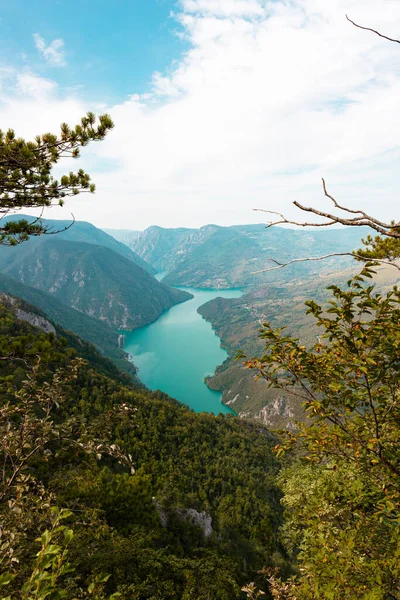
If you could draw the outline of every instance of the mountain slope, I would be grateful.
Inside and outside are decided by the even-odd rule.
[[[282,518],[280,495],[275,479],[279,466],[271,450],[276,441],[264,427],[234,418],[194,413],[165,395],[122,385],[117,379],[105,376],[91,357],[80,367],[76,378],[70,376],[71,360],[79,351],[69,347],[61,337],[46,333],[17,318],[6,304],[0,302],[0,347],[5,350],[0,366],[0,387],[6,386],[11,410],[19,408],[21,386],[35,384],[35,394],[54,382],[54,371],[58,371],[57,393],[51,415],[56,433],[65,428],[50,452],[39,452],[24,467],[29,474],[29,484],[23,498],[22,518],[28,513],[36,518],[10,520],[9,496],[0,502],[1,523],[9,520],[17,533],[11,540],[14,549],[16,578],[6,592],[16,598],[22,582],[31,571],[38,548],[34,541],[48,526],[47,504],[41,500],[51,494],[51,504],[71,510],[68,525],[74,532],[74,540],[69,546],[68,561],[72,568],[62,581],[67,598],[76,597],[95,573],[111,573],[105,592],[107,596],[119,591],[122,598],[177,600],[206,597],[221,600],[239,600],[241,587],[265,564],[284,564],[278,534]],[[116,449],[116,445],[133,460],[134,471],[107,455],[107,447]],[[88,440],[96,439],[96,452],[88,456],[79,449]],[[26,381],[26,372],[32,376],[34,366],[39,369],[37,379]],[[40,511],[38,505],[36,479],[41,483]],[[40,435],[40,413],[36,412],[33,417]],[[6,347],[11,336],[13,341],[12,348]],[[15,425],[12,418],[6,433]]]
[[[326,288],[331,285],[338,285],[343,288],[348,280],[360,270],[360,265],[354,261],[351,267],[335,274],[327,274],[302,282],[270,284],[251,290],[239,298],[233,299],[216,298],[200,307],[198,311],[212,326],[229,354],[229,358],[217,368],[215,374],[207,379],[208,386],[223,393],[222,401],[233,408],[241,417],[258,418],[267,426],[276,429],[291,427],[295,418],[302,418],[302,410],[298,399],[279,390],[269,388],[264,380],[254,381],[255,372],[245,368],[243,361],[234,361],[239,349],[250,357],[263,355],[265,348],[265,341],[259,338],[261,324],[267,321],[275,328],[285,327],[285,333],[300,339],[305,346],[315,344],[319,332],[315,326],[315,321],[310,315],[306,315],[305,302],[311,299],[326,306],[331,297],[331,291]],[[372,281],[379,291],[387,291],[400,282],[399,270],[391,266],[376,267],[376,274]]]
[[[51,220],[41,218],[41,222],[48,228],[50,232],[57,232],[57,238],[70,241],[83,242],[106,247],[112,250],[130,260],[153,275],[157,271],[140,257],[123,243],[116,240],[113,236],[109,235],[103,230],[96,227],[90,223],[85,221],[59,220]],[[18,215],[7,216],[4,221],[25,219],[29,222],[34,220],[34,216]],[[31,238],[28,243],[33,244],[38,241],[37,238]]]
[[[98,351],[95,345],[78,336],[70,330],[62,327],[60,323],[48,318],[47,314],[36,306],[31,304],[15,294],[4,293],[4,282],[3,275],[0,274],[0,304],[6,307],[14,312],[17,319],[24,321],[33,327],[38,328],[47,333],[52,333],[61,340],[64,345],[73,349],[79,356],[87,361],[102,374],[124,385],[128,385],[143,388],[143,386],[135,376],[136,370],[133,364],[126,359],[126,354],[121,350],[119,350],[121,358],[116,360],[111,360]],[[67,313],[77,312],[63,306]],[[117,352],[114,349],[114,354],[118,356]],[[121,366],[126,368],[121,370]],[[58,316],[62,316],[60,312]]]
[[[140,234],[140,231],[136,231],[127,229],[109,229],[105,228],[103,231],[114,238],[119,242],[127,246],[132,249],[135,241]],[[145,263],[148,264],[150,268],[149,263]]]
[[[65,337],[67,331],[71,331],[82,339],[87,341],[94,345],[100,353],[111,360],[122,371],[134,377],[136,373],[135,367],[121,347],[121,336],[105,323],[69,307],[50,294],[26,285],[10,277],[4,273],[0,273],[0,291],[17,297],[37,308],[51,322],[56,323],[64,329],[62,333]]]
[[[70,307],[102,321],[115,328],[130,330],[151,323],[170,307],[191,297],[188,293],[169,288],[156,280],[136,264],[106,247],[80,242],[64,241],[57,236],[51,237],[43,236],[37,240],[26,242],[17,247],[0,247],[0,271],[26,284],[52,294],[65,304]]]
[[[135,252],[150,264],[156,268],[159,272],[172,270],[182,257],[187,254],[190,243],[191,236],[197,230],[184,228],[172,229],[166,229],[156,226],[152,226],[137,236],[132,243],[132,248],[135,248]]]
[[[208,288],[225,288],[255,286],[268,282],[297,279],[312,276],[316,273],[333,272],[349,265],[352,259],[344,257],[333,257],[322,262],[299,263],[281,271],[255,275],[254,272],[272,266],[271,257],[283,263],[294,258],[324,255],[336,252],[348,252],[360,245],[360,241],[368,232],[367,228],[341,229],[322,231],[317,229],[300,231],[276,227],[268,229],[262,224],[225,227],[207,225],[197,230],[183,229],[165,229],[158,227],[151,227],[139,235],[134,241],[132,247],[143,258],[156,267],[158,271],[166,271],[164,282],[170,285],[179,285]]]

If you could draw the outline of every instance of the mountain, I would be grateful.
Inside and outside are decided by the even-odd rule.
[[[297,337],[305,347],[314,344],[319,333],[314,324],[314,319],[306,313],[305,301],[312,299],[325,306],[331,298],[331,292],[326,288],[331,285],[338,285],[343,288],[350,277],[360,271],[360,265],[353,262],[352,266],[334,274],[323,274],[303,281],[285,282],[264,285],[249,291],[240,298],[230,299],[216,298],[200,307],[198,311],[211,325],[221,340],[222,346],[227,349],[229,356],[225,362],[217,368],[215,374],[207,379],[207,383],[210,388],[222,392],[222,401],[233,408],[241,418],[254,418],[275,429],[292,428],[294,420],[303,418],[303,414],[300,403],[296,397],[268,387],[266,382],[261,379],[254,381],[255,372],[246,368],[242,360],[234,361],[240,349],[249,357],[260,356],[264,353],[265,343],[259,336],[260,328],[266,320],[275,328],[285,327],[285,333]],[[376,274],[373,281],[380,292],[386,292],[400,281],[399,271],[393,266],[376,266]]]
[[[52,294],[64,304],[99,320],[114,328],[129,330],[151,323],[170,307],[191,297],[188,293],[168,287],[157,280],[132,261],[106,247],[80,242],[63,240],[58,236],[43,236],[39,238],[34,238],[16,247],[0,247],[0,271],[30,286]]]
[[[62,220],[51,220],[42,218],[41,221],[48,229],[51,232],[57,233],[57,239],[80,242],[103,246],[110,249],[133,262],[153,275],[157,271],[140,257],[123,243],[116,240],[113,236],[109,235],[102,230],[87,222],[82,221]],[[25,219],[29,222],[34,221],[35,217],[19,214],[4,218],[4,221]]]
[[[279,465],[271,449],[277,440],[261,424],[245,422],[237,418],[194,413],[165,395],[123,384],[116,373],[105,374],[105,366],[94,352],[85,354],[86,361],[74,375],[71,361],[80,356],[79,343],[72,347],[61,333],[46,332],[51,325],[35,319],[35,308],[0,300],[0,347],[3,351],[0,366],[0,386],[9,401],[2,405],[5,415],[2,431],[7,450],[6,458],[19,466],[23,457],[17,485],[8,487],[0,503],[0,518],[13,550],[15,577],[7,588],[7,595],[17,598],[23,583],[32,571],[38,548],[37,539],[48,527],[52,506],[69,509],[68,537],[68,576],[60,580],[67,598],[77,597],[93,578],[93,574],[109,574],[105,596],[120,592],[121,598],[177,600],[206,597],[221,600],[240,600],[242,587],[266,564],[286,566],[278,531],[282,521],[281,494],[275,481]],[[26,401],[26,389],[40,399],[42,410]],[[38,437],[43,442],[39,451],[29,452]],[[133,460],[133,468],[118,458],[121,454]],[[21,433],[21,413],[26,425]],[[64,546],[62,529],[58,544]]]
[[[23,299],[15,294],[4,293],[4,287],[15,287],[12,285],[6,286],[6,278],[0,274],[0,304],[12,310],[18,319],[40,329],[46,333],[51,333],[63,340],[64,344],[75,351],[79,356],[87,361],[101,373],[124,385],[134,386],[140,388],[144,388],[135,376],[136,370],[133,364],[128,361],[125,353],[117,347],[113,349],[113,354],[116,360],[111,360],[98,351],[95,345],[78,336],[69,329],[62,327],[60,323],[48,318],[48,314]],[[72,310],[64,306],[66,310],[66,317],[71,316]],[[20,283],[19,291],[25,291]],[[58,316],[62,317],[61,313],[57,311]],[[8,278],[10,282],[14,281]]]
[[[183,256],[190,252],[190,242],[191,236],[197,230],[184,228],[172,229],[166,229],[156,226],[152,226],[139,234],[133,241],[132,247],[136,248],[135,252],[140,256],[146,260],[160,272],[173,270],[175,265],[180,261]]]
[[[104,232],[116,239],[116,240],[132,249],[135,241],[139,235],[141,231],[137,231],[125,229],[120,230],[118,229],[103,229]],[[148,264],[150,263],[145,263]]]
[[[52,322],[56,328],[60,326],[63,330],[61,334],[65,337],[72,332],[81,338],[93,344],[100,353],[109,359],[123,372],[128,374],[135,380],[136,369],[122,348],[122,336],[105,323],[69,307],[52,295],[24,284],[0,272],[0,292],[15,296],[39,309],[40,314],[44,316]]]
[[[160,272],[165,272],[164,283],[171,285],[205,288],[227,288],[256,286],[269,282],[298,279],[320,273],[334,272],[352,263],[350,257],[333,257],[321,262],[312,262],[298,263],[279,271],[255,275],[254,272],[273,266],[271,258],[284,262],[301,257],[326,255],[335,252],[349,252],[360,245],[360,241],[368,232],[367,228],[347,228],[332,230],[297,230],[275,227],[266,229],[264,224],[223,227],[212,225],[207,225],[198,229],[167,229],[152,226],[134,238],[131,246],[138,255],[151,264]]]

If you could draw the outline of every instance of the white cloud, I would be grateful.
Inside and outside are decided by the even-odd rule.
[[[105,141],[84,150],[81,164],[89,168],[98,189],[95,197],[82,196],[67,203],[76,216],[103,226],[142,228],[155,223],[167,226],[196,226],[211,222],[227,224],[262,221],[262,215],[251,211],[255,206],[292,213],[291,200],[325,207],[319,179],[324,176],[338,199],[355,207],[364,206],[379,217],[396,218],[399,193],[400,123],[397,117],[400,95],[400,47],[354,27],[344,19],[346,14],[395,38],[400,30],[400,3],[396,0],[281,0],[182,0],[177,18],[192,46],[168,72],[154,74],[152,94],[139,97],[134,89],[131,98],[109,109],[117,126]],[[49,130],[63,120],[73,123],[87,107],[73,97],[60,99],[58,90],[42,80],[45,91],[40,97],[27,80],[24,85],[32,97],[10,94],[0,113],[2,123],[13,117],[22,129]],[[56,218],[64,214],[57,209],[49,213]]]
[[[50,66],[59,67],[65,66],[66,64],[65,58],[64,43],[63,39],[55,39],[50,43],[46,45],[45,39],[36,32],[33,36],[36,48]]]
[[[207,16],[230,17],[246,17],[263,16],[265,13],[265,6],[266,2],[261,2],[258,0],[182,0],[180,2],[182,9],[185,13],[193,13],[197,15]]]

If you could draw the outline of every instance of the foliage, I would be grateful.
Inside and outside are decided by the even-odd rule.
[[[0,213],[4,214],[25,208],[42,208],[56,203],[62,205],[65,197],[79,194],[83,191],[94,192],[95,188],[90,180],[90,176],[81,169],[76,173],[71,172],[62,176],[59,181],[50,174],[52,169],[62,157],[79,158],[79,149],[92,141],[102,140],[114,125],[108,114],[100,115],[97,123],[95,114],[89,112],[86,116],[82,117],[81,123],[72,128],[63,122],[59,136],[49,133],[36,136],[35,141],[27,141],[22,138],[17,138],[14,131],[10,129],[5,133],[0,130]],[[7,221],[0,228],[0,244],[14,245],[27,240],[31,236],[41,235],[47,231],[39,219],[32,222],[23,219],[19,221]]]
[[[8,485],[8,499],[18,503],[18,510],[13,513],[6,498],[0,505],[2,521],[8,524],[3,539],[9,550],[0,572],[12,572],[16,575],[6,593],[16,595],[34,571],[35,539],[51,528],[51,505],[69,510],[68,527],[75,533],[65,560],[73,571],[66,573],[61,586],[67,600],[83,597],[93,579],[107,572],[111,577],[103,584],[105,596],[119,592],[122,599],[209,599],[233,600],[240,597],[240,586],[265,563],[274,564],[282,549],[276,533],[281,520],[280,493],[274,481],[279,466],[270,451],[275,439],[261,426],[243,423],[234,418],[194,413],[162,394],[134,388],[105,376],[92,365],[76,358],[76,352],[54,335],[42,333],[16,318],[12,310],[3,305],[0,314],[0,350],[7,360],[0,361],[1,405],[7,413],[3,424],[11,423],[10,435],[15,442],[26,413],[31,435],[21,460],[34,448],[39,448],[20,468],[19,485],[25,486],[20,494],[16,485]],[[212,518],[212,534],[207,538],[202,530],[184,516],[189,507]],[[45,403],[50,402],[51,410],[46,418]],[[12,476],[12,466],[7,467],[8,482]],[[34,430],[43,441],[37,444]],[[17,456],[16,444],[11,454]],[[131,472],[130,459],[136,469]],[[23,408],[29,400],[29,411]]]
[[[356,254],[369,260],[378,259],[386,259],[392,262],[400,257],[400,239],[391,237],[375,236],[368,235],[362,242],[364,244],[364,248],[357,250]],[[392,231],[398,232],[398,227]]]
[[[299,461],[280,476],[288,520],[284,530],[288,549],[298,558],[301,574],[292,587],[293,598],[363,599],[400,598],[400,455],[399,444],[400,407],[399,402],[400,292],[396,287],[383,296],[366,283],[373,273],[368,264],[360,274],[350,279],[347,290],[331,285],[333,297],[326,312],[314,301],[307,302],[308,312],[322,331],[316,343],[308,349],[281,330],[275,331],[265,322],[261,335],[266,342],[266,350],[262,357],[248,361],[248,367],[257,369],[259,377],[276,387],[301,399],[308,417],[306,421],[298,424],[298,432],[286,432],[285,440],[276,448],[278,455],[295,448]]]
[[[123,377],[121,373],[127,373],[135,380],[136,369],[119,344],[119,334],[105,323],[67,306],[50,294],[24,284],[0,272],[0,289],[3,293],[18,297],[17,306],[27,311],[44,317],[53,324],[58,334],[68,341],[68,345],[75,348],[83,358],[86,358],[93,363],[97,353],[97,369],[114,379]],[[117,369],[105,358],[101,357],[99,353],[111,360],[119,368]]]
[[[66,590],[62,587],[63,579],[74,572],[72,565],[67,561],[68,547],[72,542],[74,535],[73,530],[62,524],[62,521],[69,518],[73,514],[66,510],[60,510],[56,507],[52,507],[51,528],[43,533],[36,541],[40,543],[41,547],[33,563],[33,570],[26,582],[22,584],[21,589],[6,597],[2,597],[1,600],[57,600],[61,600],[67,596]],[[82,595],[78,594],[81,599],[91,596],[93,600],[106,600],[103,592],[104,584],[109,580],[109,575],[97,575]],[[15,576],[10,572],[0,575],[0,586],[8,586],[13,580]],[[120,595],[116,593],[107,597],[107,600],[116,600]]]

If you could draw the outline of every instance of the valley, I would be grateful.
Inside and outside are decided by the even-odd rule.
[[[297,401],[268,388],[235,358],[239,350],[251,357],[261,352],[263,345],[258,335],[262,322],[269,321],[275,326],[288,326],[288,332],[298,336],[307,344],[316,336],[304,314],[304,302],[310,297],[324,301],[327,297],[326,287],[331,283],[344,281],[352,272],[350,257],[332,257],[326,261],[295,264],[279,270],[256,275],[252,272],[271,264],[269,258],[285,261],[297,256],[347,251],[358,247],[363,230],[300,231],[278,228],[266,229],[264,225],[223,227],[208,225],[199,229],[165,229],[153,226],[143,232],[124,230],[100,230],[89,223],[43,220],[44,227],[58,234],[33,238],[18,247],[0,246],[0,290],[16,295],[37,306],[54,322],[92,343],[120,369],[152,390],[160,389],[198,411],[235,413],[244,418],[254,418],[273,428],[290,425],[303,414]]]
[[[0,600],[400,600],[400,221],[398,215],[398,122],[400,1],[161,0],[110,2],[3,2],[0,17],[2,32],[0,159]]]
[[[28,386],[43,397],[57,389],[57,416],[50,429],[67,428],[71,422],[82,452],[60,461],[57,454],[40,467],[50,491],[62,506],[68,506],[91,519],[93,535],[73,517],[77,539],[71,556],[78,573],[94,570],[100,562],[107,573],[115,570],[110,590],[121,589],[146,598],[151,587],[164,598],[193,598],[191,581],[196,581],[216,598],[242,598],[241,589],[264,564],[276,565],[290,574],[293,559],[283,550],[279,532],[284,519],[277,476],[282,464],[272,452],[278,441],[274,430],[282,428],[296,429],[295,421],[305,421],[300,399],[284,391],[271,388],[236,358],[239,350],[249,357],[262,356],[264,343],[259,334],[265,322],[284,328],[306,347],[314,343],[319,335],[312,318],[306,315],[304,303],[310,298],[325,305],[329,298],[328,285],[344,284],[359,267],[335,256],[328,264],[298,265],[252,279],[250,263],[241,259],[244,242],[262,265],[267,252],[287,261],[295,251],[307,253],[307,244],[311,244],[313,253],[358,246],[360,240],[339,229],[329,241],[310,233],[263,231],[256,225],[256,245],[251,241],[255,226],[211,229],[207,234],[191,232],[189,244],[186,230],[163,231],[150,246],[143,243],[148,233],[122,232],[126,244],[135,244],[134,250],[93,227],[78,222],[60,236],[33,238],[17,247],[0,247],[0,340],[6,360],[0,363],[0,380],[13,383],[6,393],[17,396]],[[375,279],[379,288],[384,291],[400,279],[395,268],[379,267]],[[107,442],[98,443],[98,436],[106,436],[112,454],[126,452],[130,466],[130,475],[107,454]],[[96,457],[84,458],[87,436],[96,440]],[[102,545],[96,537],[100,531],[108,537]],[[50,226],[59,230],[63,224],[53,221]],[[267,592],[268,586],[260,579],[259,586]],[[93,550],[87,558],[88,543]]]
[[[166,272],[163,282],[169,285],[211,289],[254,288],[267,283],[288,283],[322,274],[331,274],[342,270],[353,263],[350,257],[332,257],[319,263],[299,263],[277,271],[255,274],[255,272],[273,266],[271,258],[284,262],[301,257],[326,255],[335,252],[348,252],[360,246],[360,239],[368,234],[368,228],[326,230],[310,229],[303,231],[278,227],[266,229],[264,224],[223,227],[215,225],[207,225],[198,229],[169,229],[153,226],[128,238],[124,229],[121,234],[113,232],[117,239],[128,241],[130,248],[144,260],[152,265],[156,270]]]
[[[138,384],[153,390],[159,389],[198,411],[234,413],[243,418],[255,419],[272,428],[292,427],[295,420],[304,418],[298,400],[268,387],[235,358],[240,350],[249,357],[262,354],[263,343],[259,336],[260,329],[266,320],[276,327],[286,326],[288,333],[299,337],[302,343],[310,346],[316,335],[310,317],[305,316],[304,303],[310,298],[325,303],[328,298],[327,285],[344,283],[357,268],[350,257],[332,257],[325,261],[295,264],[275,271],[254,275],[253,271],[271,265],[269,257],[284,262],[296,257],[347,251],[358,247],[367,230],[297,231],[279,228],[266,229],[264,225],[223,227],[208,225],[199,229],[165,229],[154,226],[142,232],[126,230],[100,230],[89,223],[42,220],[48,231],[61,233],[34,238],[18,247],[0,246],[0,290],[15,295],[36,306],[52,321],[88,341]],[[380,267],[376,278],[382,288],[397,282],[397,272],[389,267]]]
[[[241,417],[255,419],[272,428],[293,427],[296,420],[303,418],[303,411],[297,399],[266,386],[265,382],[255,380],[254,372],[244,367],[243,360],[234,360],[240,350],[250,357],[262,354],[263,343],[259,336],[261,325],[266,321],[277,327],[286,326],[288,333],[297,336],[308,346],[317,336],[311,325],[311,319],[305,315],[304,303],[310,298],[323,302],[328,300],[327,285],[345,282],[357,268],[349,257],[332,257],[326,261],[297,264],[264,274],[254,275],[252,271],[271,265],[267,259],[273,257],[283,262],[295,257],[348,251],[359,246],[367,230],[296,231],[277,227],[268,230],[262,224],[229,227],[207,226],[197,229],[167,229],[152,227],[143,232],[112,231],[117,240],[126,242],[133,251],[162,272],[159,277],[164,282],[175,287],[188,286],[191,292],[218,290],[211,300],[204,294],[204,302],[198,304],[197,311],[212,327],[226,353],[221,352],[212,369],[197,377],[197,385],[206,374],[206,383],[211,392],[218,392],[222,397],[222,403]],[[134,362],[142,373],[143,381],[152,388],[158,386],[179,399],[182,392],[175,380],[175,372],[181,372],[182,362],[160,374],[164,366],[156,360],[161,336],[166,336],[169,344],[173,344],[172,358],[176,355],[175,343],[181,343],[179,330],[169,337],[168,313],[147,329],[135,331],[128,336],[125,349],[134,355]],[[236,297],[229,295],[236,285],[243,290],[243,295]],[[180,376],[183,382],[192,369],[188,365]],[[186,310],[184,306],[171,309],[170,314]],[[141,335],[148,343],[140,350]],[[185,366],[185,352],[181,352]]]
[[[205,321],[198,312],[199,307],[217,296],[228,299],[242,296],[241,290],[199,290],[192,288],[185,288],[194,298],[171,308],[154,323],[125,334],[124,348],[132,357],[134,363],[138,369],[138,377],[151,390],[159,389],[198,412],[223,413],[234,413],[229,407],[221,403],[222,395],[219,391],[210,389],[204,382],[205,377],[210,376],[218,365],[226,359],[228,354],[220,345],[220,340],[212,330],[210,324]]]

